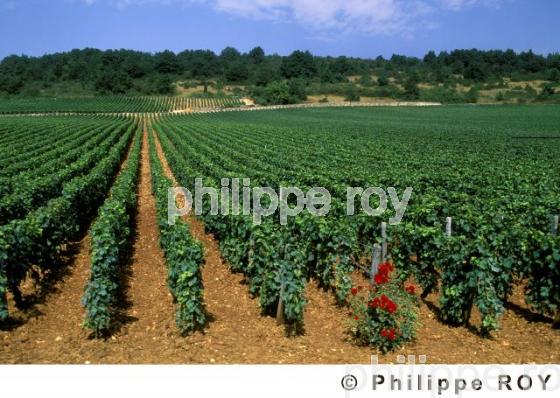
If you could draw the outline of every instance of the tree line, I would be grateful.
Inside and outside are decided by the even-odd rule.
[[[394,54],[389,58],[379,57],[370,59],[346,57],[321,57],[312,55],[309,51],[295,51],[285,57],[275,54],[267,55],[260,46],[245,53],[228,46],[218,54],[208,50],[187,50],[177,53],[167,50],[155,53],[126,50],[101,50],[89,48],[35,57],[12,55],[0,61],[0,93],[4,96],[37,96],[60,84],[68,90],[100,94],[128,94],[133,95],[172,94],[176,81],[191,81],[204,86],[212,85],[219,90],[227,85],[236,85],[261,102],[284,103],[299,101],[311,92],[318,94],[341,93],[350,98],[368,94],[387,96],[401,95],[402,97],[414,99],[420,96],[419,84],[423,82],[446,87],[458,84],[500,83],[504,78],[516,80],[545,80],[555,83],[560,82],[560,54],[539,55],[531,51],[517,52],[510,50],[458,50],[436,53],[431,51],[421,58]]]

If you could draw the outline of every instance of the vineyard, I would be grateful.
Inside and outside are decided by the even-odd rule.
[[[162,119],[154,124],[172,168],[184,187],[194,188],[194,178],[201,175],[208,177],[206,185],[219,187],[221,177],[230,176],[250,177],[252,184],[278,189],[282,186],[325,187],[335,196],[329,217],[294,218],[288,228],[280,228],[275,219],[255,228],[250,218],[205,216],[205,225],[220,240],[222,253],[233,269],[247,274],[250,292],[259,296],[262,308],[273,312],[281,294],[288,322],[303,322],[305,281],[312,277],[333,291],[341,304],[353,284],[350,277],[355,260],[370,255],[372,242],[381,240],[380,225],[387,217],[372,218],[364,213],[349,217],[343,212],[346,186],[413,187],[415,191],[402,224],[389,228],[389,255],[398,267],[413,275],[422,288],[424,297],[440,286],[441,318],[452,324],[467,324],[473,307],[481,312],[481,331],[488,332],[498,328],[500,315],[515,282],[523,280],[527,283],[526,300],[540,313],[557,317],[560,304],[559,237],[552,230],[553,216],[560,213],[558,141],[531,136],[531,129],[546,131],[552,139],[560,139],[554,124],[556,108],[542,108],[540,126],[527,117],[532,109],[517,109],[504,120],[496,119],[493,126],[489,121],[505,110],[492,108],[463,109],[402,111],[397,122],[392,121],[392,111],[377,111],[373,121],[364,110],[344,111],[344,117],[336,118],[340,110],[294,111],[242,116],[230,114]],[[445,221],[448,216],[455,220],[452,236],[445,235]],[[485,125],[467,124],[472,111]]]
[[[12,362],[190,362],[259,363],[368,362],[370,353],[393,351],[426,354],[442,362],[558,361],[560,310],[560,236],[557,217],[560,213],[560,113],[557,106],[496,106],[337,108],[284,109],[255,112],[220,112],[173,115],[172,110],[240,106],[239,99],[215,100],[184,98],[119,98],[45,101],[41,112],[127,113],[131,115],[15,116],[0,119],[0,313],[3,357]],[[251,215],[213,214],[209,195],[204,196],[197,214],[184,216],[173,225],[168,224],[168,188],[178,185],[195,192],[196,179],[201,177],[205,187],[223,188],[223,179],[250,179],[250,187],[326,188],[333,196],[328,215],[319,218],[303,211],[282,225],[278,211],[255,224]],[[408,186],[414,190],[400,224],[388,224],[396,209],[374,217],[363,212],[356,197],[356,215],[347,215],[347,187],[394,187],[400,199]],[[0,103],[0,113],[32,113],[38,104],[21,102]],[[373,249],[378,243],[387,250],[377,275],[369,274]],[[457,353],[432,347],[435,340],[454,345],[469,344],[483,347],[479,352],[458,348]],[[70,344],[74,351],[37,342],[50,338]],[[537,332],[552,350],[538,350],[533,341]],[[370,291],[366,307],[355,305],[364,288]],[[364,318],[382,320],[388,328],[361,324]],[[356,339],[357,331],[376,336]],[[140,358],[130,357],[140,345]]]
[[[218,97],[214,98],[174,96],[140,96],[136,97],[116,96],[102,96],[100,97],[68,98],[39,98],[8,100],[0,100],[0,114],[41,113],[128,113],[151,112],[188,112],[194,109],[223,108],[239,107],[244,103],[237,97]]]

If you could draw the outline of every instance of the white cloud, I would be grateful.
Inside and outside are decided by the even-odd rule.
[[[446,8],[453,10],[459,10],[464,8],[468,6],[471,6],[478,2],[478,0],[441,0],[442,5]]]
[[[294,21],[315,31],[357,31],[374,34],[394,34],[407,33],[410,29],[412,20],[424,17],[430,10],[425,3],[418,1],[384,0],[258,0],[254,1],[246,0],[215,0],[210,1],[217,10],[251,18],[268,19],[284,21]]]
[[[447,9],[455,11],[459,11],[465,8],[470,7],[476,6],[495,7],[499,6],[504,0],[440,0],[442,6]]]
[[[327,32],[334,33],[357,32],[374,35],[396,35],[409,36],[416,30],[420,28],[428,28],[434,25],[433,19],[438,10],[459,11],[467,7],[494,4],[504,0],[80,0],[88,4],[107,2],[122,8],[133,5],[148,4],[159,4],[174,5],[192,3],[207,4],[218,11],[250,19],[278,21],[283,22],[295,22],[323,35]]]

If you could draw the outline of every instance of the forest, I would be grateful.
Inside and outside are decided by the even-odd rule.
[[[387,59],[381,56],[369,59],[345,57],[316,56],[307,51],[295,51],[286,56],[267,54],[260,46],[243,53],[233,47],[227,47],[218,54],[210,50],[187,50],[177,53],[168,50],[154,53],[125,50],[101,50],[89,48],[35,57],[16,55],[7,56],[0,63],[0,98],[45,96],[58,97],[118,94],[132,95],[175,94],[178,87],[188,88],[201,85],[204,94],[221,94],[226,87],[235,94],[254,98],[259,103],[295,103],[305,100],[308,95],[340,95],[350,101],[364,97],[382,97],[411,100],[433,100],[450,103],[463,102],[476,102],[480,90],[511,88],[503,81],[542,82],[536,87],[527,85],[518,95],[522,100],[557,101],[560,78],[560,54],[539,55],[532,51],[518,52],[511,50],[457,50],[438,53],[431,51],[421,58],[395,54]],[[497,93],[497,97],[509,94],[505,91]]]

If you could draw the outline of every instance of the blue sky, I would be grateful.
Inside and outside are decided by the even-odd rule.
[[[419,56],[432,49],[437,51],[463,48],[533,50],[539,53],[560,52],[560,1],[554,0],[0,0],[0,58],[10,54],[37,55],[86,47],[105,48],[125,48],[156,52],[167,48],[177,52],[186,49],[211,49],[218,52],[226,46],[233,46],[245,52],[258,44],[268,53],[287,54],[296,49],[306,49],[317,55],[343,55],[364,57],[389,56],[394,53]]]

